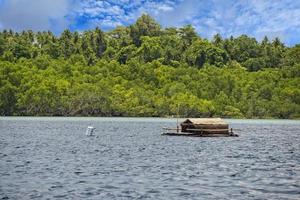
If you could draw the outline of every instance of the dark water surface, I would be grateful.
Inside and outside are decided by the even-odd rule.
[[[300,199],[300,121],[282,120],[227,120],[240,136],[236,138],[202,138],[161,136],[161,127],[176,125],[176,120],[155,118],[11,118],[0,118],[0,199],[172,199]],[[90,124],[97,129],[95,137],[85,137],[85,130]]]

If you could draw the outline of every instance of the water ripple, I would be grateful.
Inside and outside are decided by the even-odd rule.
[[[300,193],[300,137],[299,133],[300,125],[299,121],[235,120],[230,121],[232,126],[237,129],[241,136],[237,138],[200,138],[166,137],[160,136],[161,127],[174,126],[176,120],[144,118],[1,118],[0,128],[0,199],[299,199]],[[85,137],[85,130],[88,125],[92,125],[97,129],[95,137]]]

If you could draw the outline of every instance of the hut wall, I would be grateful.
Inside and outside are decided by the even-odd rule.
[[[229,125],[227,124],[182,124],[181,127],[181,132],[198,133],[209,133],[224,134],[229,132]],[[190,129],[202,129],[200,130],[188,130]]]
[[[197,129],[228,129],[229,127],[229,125],[227,124],[196,124],[193,126]]]
[[[181,132],[192,132],[187,130],[188,129],[194,129],[196,128],[192,125],[194,124],[184,124],[186,125],[181,125]]]
[[[229,132],[229,125],[225,122],[219,118],[200,118],[196,119],[188,119],[181,123],[181,131],[184,132],[194,133],[209,134],[228,134]]]

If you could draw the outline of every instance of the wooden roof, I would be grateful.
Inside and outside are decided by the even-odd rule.
[[[220,118],[189,118],[187,119],[181,123],[184,124],[192,124],[190,123],[195,124],[228,124],[225,121]]]

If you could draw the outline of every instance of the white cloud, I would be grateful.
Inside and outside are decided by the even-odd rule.
[[[102,9],[98,7],[90,7],[92,8],[88,8],[84,9],[84,13],[81,14],[87,14],[91,17],[95,17],[99,15],[100,12],[101,14]]]
[[[167,10],[166,12],[161,12],[157,17],[160,22],[165,26],[181,26],[183,25],[188,21],[192,19],[197,15],[197,13],[200,9],[200,7],[203,1],[191,0],[187,0],[181,2],[177,5],[171,10]]]
[[[156,2],[152,1],[130,0],[106,0],[102,1],[98,0],[86,0],[84,1],[80,1],[80,9],[75,11],[75,15],[80,16],[84,16],[88,18],[88,23],[87,21],[86,27],[92,28],[97,25],[101,24],[101,27],[105,29],[111,29],[118,25],[126,25],[134,23],[136,19],[144,13],[147,13],[157,18],[157,16],[161,13],[170,11],[174,8],[175,4],[173,1],[166,1]]]
[[[219,0],[207,1],[200,1],[190,0],[188,1],[184,1],[170,13],[166,12],[160,15],[164,18],[160,21],[170,24],[180,25],[184,23],[191,23],[202,36],[212,38],[214,34],[219,33],[226,37],[233,35],[234,36],[245,34],[261,39],[266,35],[271,38],[278,37],[288,42],[286,35],[290,35],[290,29],[296,29],[296,33],[300,31],[300,1],[287,0],[285,1],[261,0],[254,0],[236,1],[232,0],[224,1]],[[184,13],[179,15],[178,13]]]
[[[168,11],[172,11],[174,8],[170,6],[165,5],[161,5],[160,7],[159,5],[157,9],[160,11],[164,11],[162,12]]]
[[[111,29],[118,25],[128,25],[134,23],[141,14],[147,13],[154,17],[164,27],[175,26],[179,27],[190,23],[202,37],[212,38],[214,34],[219,33],[224,37],[235,36],[246,34],[261,39],[265,34],[271,38],[278,37],[288,40],[292,36],[294,41],[296,37],[291,34],[300,32],[300,1],[290,0],[220,0],[163,0],[159,1],[149,0],[0,0],[0,29],[7,29],[11,28],[15,30],[31,29],[36,30],[61,30],[68,27],[94,28],[96,25],[106,30]],[[72,19],[79,19],[82,24],[73,23]]]
[[[260,22],[253,29],[253,35],[259,39],[262,39],[266,35],[272,39],[278,37],[284,41],[289,42],[289,38],[287,36],[293,28],[298,32],[300,31],[300,1],[285,0],[287,1],[278,1],[264,0],[266,1],[258,0],[253,0],[249,7],[256,13],[256,17],[260,18]],[[254,19],[255,15],[250,18]]]
[[[219,0],[173,0],[154,1],[128,0],[87,0],[83,2],[84,7],[98,11],[94,12],[88,9],[82,12],[90,13],[90,15],[96,19],[90,19],[92,25],[102,23],[104,28],[114,28],[115,24],[122,25],[126,25],[134,23],[137,18],[143,13],[147,13],[153,16],[163,27],[174,26],[179,27],[188,24],[192,24],[201,36],[211,38],[218,32],[225,37],[234,36],[238,36],[242,34],[246,34],[261,39],[266,35],[271,38],[278,37],[285,39],[288,31],[293,28],[298,32],[300,31],[300,1],[288,0],[283,1],[263,0],[239,0],[241,1],[229,0],[225,1]]]
[[[70,7],[70,4],[68,0],[4,0],[0,9],[0,20],[3,29],[12,29],[18,31],[26,29],[39,30],[47,30],[52,29],[51,23],[55,22],[56,29],[62,29],[68,27],[70,21],[66,17],[67,14]]]
[[[107,27],[115,27],[123,25],[119,22],[117,22],[111,19],[106,19],[104,20],[99,20],[98,25],[98,26]]]

